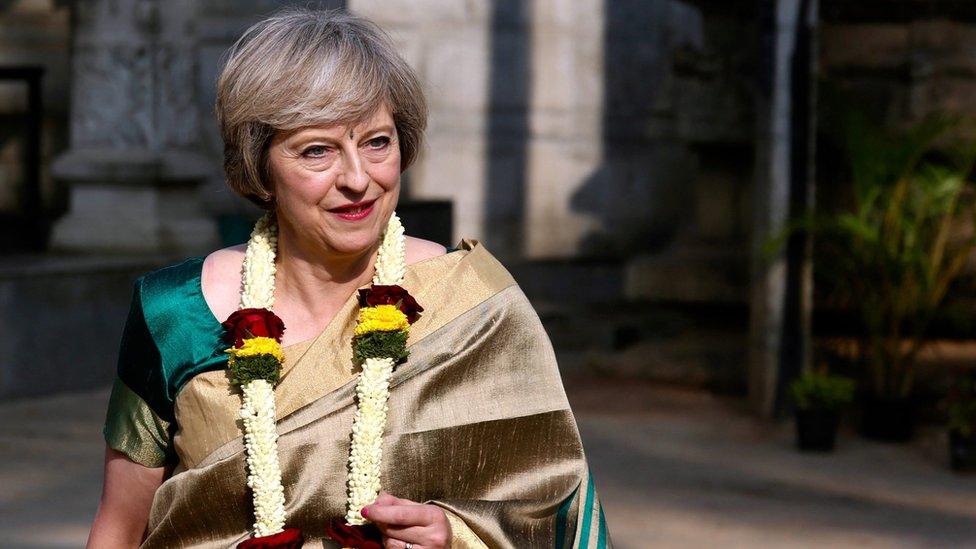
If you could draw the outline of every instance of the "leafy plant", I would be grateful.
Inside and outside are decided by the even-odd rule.
[[[848,161],[853,203],[838,213],[809,216],[791,222],[786,235],[769,245],[780,248],[790,232],[802,230],[814,235],[814,269],[834,305],[856,312],[863,327],[858,346],[861,362],[868,366],[873,392],[878,396],[905,397],[912,393],[917,355],[928,341],[928,330],[934,317],[943,309],[947,293],[961,275],[974,246],[973,228],[976,223],[976,202],[969,178],[976,152],[972,140],[945,146],[951,134],[959,133],[963,119],[935,115],[901,132],[885,132],[858,112],[848,112],[841,118],[841,142]]]
[[[793,380],[789,386],[790,395],[795,405],[802,410],[820,409],[825,410],[839,410],[854,400],[855,383],[852,379],[823,372],[807,372]]]
[[[948,425],[950,430],[957,430],[964,437],[972,437],[976,432],[976,369],[970,369],[957,375],[946,399],[948,418]]]

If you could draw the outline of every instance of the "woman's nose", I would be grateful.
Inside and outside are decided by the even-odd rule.
[[[336,185],[338,187],[347,189],[352,192],[359,193],[363,192],[368,188],[370,177],[365,168],[365,164],[358,154],[344,155],[344,164],[342,173],[338,179]]]

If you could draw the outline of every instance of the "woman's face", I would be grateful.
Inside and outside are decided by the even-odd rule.
[[[308,127],[290,132],[279,132],[272,139],[268,153],[268,161],[272,176],[276,212],[279,224],[291,235],[328,252],[339,255],[355,255],[370,249],[377,241],[396,205],[399,193],[400,167],[400,151],[394,121],[385,104],[367,120],[354,126],[337,125]]]

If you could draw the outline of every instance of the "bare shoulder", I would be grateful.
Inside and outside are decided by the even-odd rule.
[[[246,245],[242,244],[233,246],[217,250],[209,254],[204,260],[203,271],[202,275],[206,281],[215,281],[220,280],[226,282],[227,275],[234,274],[239,274],[243,261]]]
[[[446,249],[443,245],[430,241],[418,238],[406,236],[406,263],[411,264],[442,255],[446,254]]]
[[[205,300],[217,317],[222,318],[226,317],[236,309],[238,304],[240,288],[240,275],[246,246],[243,244],[214,251],[205,258],[202,268],[201,277],[201,286]]]

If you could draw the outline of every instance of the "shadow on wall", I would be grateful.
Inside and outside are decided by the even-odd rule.
[[[487,241],[492,243],[492,250],[501,257],[518,257],[523,250],[525,219],[527,164],[529,140],[529,106],[531,91],[531,3],[518,0],[493,0],[490,36],[489,91],[487,114],[486,192],[484,206]]]
[[[674,83],[671,68],[675,43],[694,39],[700,25],[697,10],[670,0],[607,0],[604,4],[604,78],[602,148],[603,163],[586,181],[574,196],[571,205],[574,210],[588,214],[599,220],[602,228],[586,235],[580,245],[582,254],[624,256],[639,252],[659,251],[673,241],[679,226],[691,213],[691,173],[694,157],[682,142],[670,135],[674,108],[672,93]]]
[[[751,169],[751,97],[747,82],[751,49],[741,22],[749,19],[742,9],[668,0],[604,0],[604,83],[602,125],[602,162],[574,195],[570,207],[599,221],[600,228],[584,236],[580,244],[581,255],[623,257],[661,252],[693,242],[721,241],[723,247],[741,234],[740,200]]]

